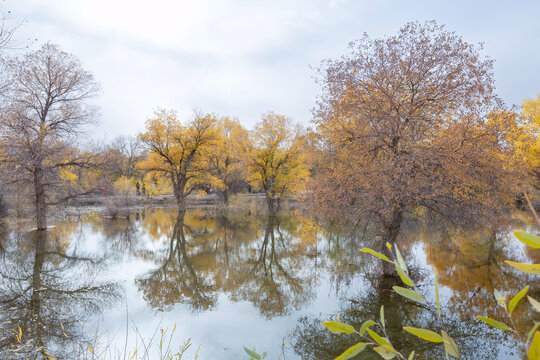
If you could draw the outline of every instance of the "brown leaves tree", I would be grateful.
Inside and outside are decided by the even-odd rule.
[[[355,218],[368,214],[374,215],[382,222],[381,243],[396,241],[405,214],[409,210],[421,208],[452,218],[462,216],[472,218],[498,212],[512,200],[515,169],[504,162],[513,152],[512,144],[506,140],[511,132],[504,124],[516,124],[505,119],[515,115],[503,110],[503,105],[494,92],[493,61],[480,56],[481,48],[467,43],[458,36],[433,22],[423,24],[409,23],[402,28],[397,35],[381,39],[371,39],[366,35],[360,40],[350,44],[350,54],[339,59],[325,61],[320,68],[323,93],[315,110],[315,122],[320,140],[320,155],[317,178],[313,187],[314,200],[318,208],[330,213]]]

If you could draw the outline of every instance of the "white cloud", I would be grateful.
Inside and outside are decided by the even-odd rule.
[[[195,105],[207,111],[238,116],[245,125],[252,125],[264,111],[272,110],[287,114],[307,124],[318,89],[311,77],[315,72],[309,69],[309,65],[318,65],[323,58],[334,58],[344,53],[347,43],[367,32],[375,36],[392,34],[405,22],[417,19],[435,19],[461,34],[469,41],[486,41],[486,49],[494,49],[501,82],[503,95],[508,93],[511,101],[536,94],[540,76],[533,65],[539,61],[539,50],[529,46],[527,50],[527,62],[513,56],[517,46],[535,43],[539,25],[533,19],[534,10],[520,11],[520,17],[513,16],[513,11],[485,4],[471,5],[468,13],[463,13],[458,5],[447,7],[423,0],[413,5],[388,1],[302,0],[294,1],[199,0],[179,1],[77,0],[6,0],[4,7],[13,11],[13,16],[30,20],[18,34],[21,39],[32,38],[57,43],[80,58],[102,84],[103,95],[100,101],[104,120],[95,133],[110,137],[123,133],[133,134],[143,129],[145,120],[157,106],[175,108],[186,117]],[[523,34],[519,39],[499,36],[506,28]],[[491,8],[490,16],[485,18],[477,15],[487,7]],[[499,35],[493,33],[492,23],[505,24],[498,27]],[[525,79],[516,85],[515,77]],[[528,75],[519,77],[516,72]]]
[[[330,0],[328,3],[328,7],[331,8],[337,8],[341,6],[346,3],[347,0]]]

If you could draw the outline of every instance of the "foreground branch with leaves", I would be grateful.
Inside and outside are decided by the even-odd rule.
[[[456,343],[449,335],[441,316],[438,276],[434,270],[435,296],[435,304],[428,303],[424,296],[418,291],[418,287],[410,277],[406,264],[397,246],[393,246],[387,243],[387,247],[391,255],[392,259],[381,253],[368,248],[362,248],[362,252],[368,253],[394,266],[397,273],[406,287],[398,286],[393,286],[393,290],[399,295],[419,304],[430,312],[435,313],[439,322],[439,333],[428,329],[404,326],[403,330],[429,342],[443,344],[447,359],[452,358],[463,359]],[[411,360],[415,358],[415,350],[406,357],[393,347],[385,328],[384,307],[381,307],[379,321],[368,320],[363,323],[360,329],[356,330],[353,326],[336,321],[322,322],[332,332],[358,335],[362,340],[335,359],[343,360],[352,358],[364,350],[369,346],[385,360],[396,358]],[[479,315],[478,318],[493,327],[505,331],[512,332],[526,351],[529,360],[535,360],[540,359],[540,322],[536,323],[525,335],[520,333],[513,321],[512,314],[522,299],[526,296],[529,285],[509,299],[508,292],[494,291],[495,300],[504,311],[510,325],[494,319]],[[520,231],[515,231],[514,234],[518,240],[535,249],[540,248],[540,236],[535,235]],[[524,264],[507,260],[506,263],[521,271],[534,274],[540,275],[540,264]],[[540,312],[540,302],[527,295],[530,305],[536,310]],[[380,335],[376,331],[380,331],[384,335]]]

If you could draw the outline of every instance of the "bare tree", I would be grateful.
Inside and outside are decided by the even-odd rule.
[[[83,69],[80,63],[74,56],[63,51],[56,45],[46,43],[40,49],[28,53],[23,56],[9,59],[6,62],[10,84],[2,98],[2,111],[0,117],[0,142],[2,149],[0,156],[0,165],[4,166],[7,183],[25,183],[33,189],[36,212],[37,230],[47,229],[47,206],[61,201],[67,185],[74,185],[77,176],[73,168],[89,166],[92,154],[78,150],[79,135],[84,131],[85,126],[93,122],[96,111],[95,106],[88,105],[87,101],[98,93],[99,87],[91,73]]]
[[[114,176],[124,176],[129,179],[138,176],[140,172],[137,165],[141,161],[143,150],[143,144],[135,137],[117,136],[108,147],[106,156],[109,167]]]

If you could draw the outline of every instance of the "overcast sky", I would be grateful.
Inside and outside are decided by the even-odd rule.
[[[84,67],[93,73],[102,86],[100,123],[93,135],[109,140],[118,135],[133,135],[142,130],[146,119],[158,107],[175,109],[187,120],[195,107],[207,112],[238,117],[245,126],[250,127],[260,118],[261,114],[270,110],[290,116],[297,121],[308,125],[319,88],[312,78],[317,74],[310,66],[316,66],[325,58],[335,58],[345,53],[347,43],[366,32],[373,37],[392,35],[406,22],[416,20],[434,20],[463,36],[466,41],[474,43],[485,42],[485,54],[494,58],[498,93],[509,104],[519,104],[523,99],[540,93],[540,1],[482,1],[324,0],[273,0],[269,1],[241,0],[157,0],[147,1],[125,0],[5,0],[2,5],[5,10],[10,10],[12,19],[28,20],[16,36],[21,40],[37,38],[32,48],[37,49],[41,43],[48,41],[59,44],[62,48],[80,58]]]

